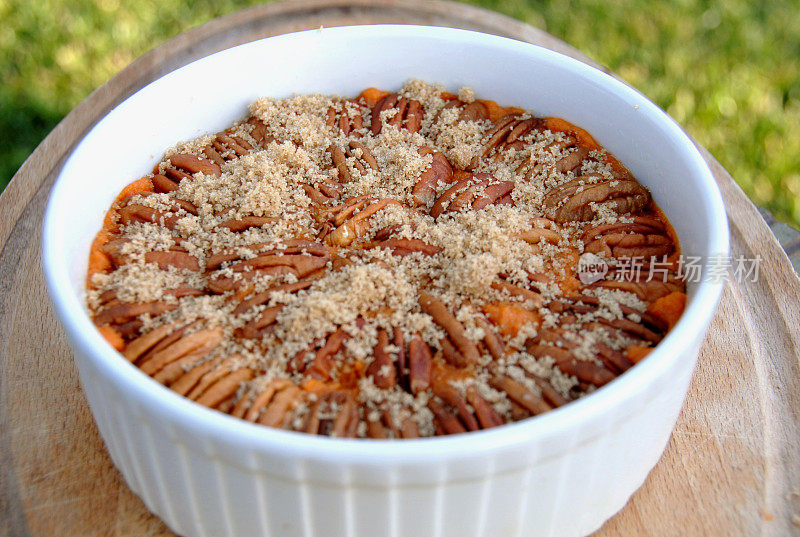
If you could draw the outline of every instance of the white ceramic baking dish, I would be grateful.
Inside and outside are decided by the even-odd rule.
[[[684,254],[705,258],[728,253],[728,232],[722,199],[710,172],[690,140],[669,117],[639,93],[600,71],[548,50],[512,40],[460,30],[407,26],[374,26],[323,29],[275,37],[232,48],[187,65],[150,84],[116,107],[89,132],[67,161],[53,189],[44,222],[43,259],[49,292],[72,346],[88,400],[111,457],[133,491],[176,532],[185,536],[517,536],[579,536],[591,533],[625,504],[662,455],[684,399],[701,342],[720,296],[722,283],[710,280],[688,284],[689,306],[677,326],[643,362],[593,395],[536,418],[482,432],[413,441],[342,440],[277,430],[254,425],[196,405],[155,382],[121,357],[101,338],[87,315],[83,295],[89,247],[108,207],[121,188],[149,171],[166,147],[206,132],[216,132],[245,114],[248,104],[258,97],[320,92],[354,95],[369,85],[392,90],[411,77],[444,83],[451,92],[467,84],[480,96],[533,109],[539,115],[561,117],[587,129],[647,186],[676,229]]]

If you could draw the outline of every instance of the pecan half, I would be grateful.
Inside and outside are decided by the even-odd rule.
[[[580,380],[594,385],[599,387],[605,385],[617,376],[603,366],[587,361],[578,359],[568,350],[564,348],[538,343],[528,342],[526,346],[529,353],[538,358],[543,358],[548,356],[554,359],[557,367],[567,374],[576,376]]]
[[[345,136],[362,136],[358,131],[364,128],[364,122],[359,103],[351,98],[334,104],[329,108],[326,115],[326,124],[328,128],[337,133],[340,133]]]
[[[225,249],[209,257],[206,264],[206,270],[209,271],[215,270],[221,267],[223,263],[242,259],[242,251],[247,250],[257,256],[274,255],[306,254],[323,257],[329,257],[329,248],[325,245],[318,242],[301,239],[292,239],[281,242],[263,243],[256,243],[240,248]]]
[[[174,229],[178,220],[183,216],[171,211],[159,211],[150,207],[138,204],[130,204],[120,208],[117,212],[119,218],[119,222],[122,226],[137,223],[151,223],[161,225],[168,229]]]
[[[424,116],[424,109],[421,103],[416,100],[409,100],[405,97],[398,98],[398,94],[390,94],[378,101],[372,110],[371,131],[373,135],[378,135],[382,130],[384,122],[381,117],[381,112],[388,110],[396,110],[392,113],[387,114],[385,124],[394,126],[398,128],[404,128],[412,132],[419,132]]]
[[[407,355],[406,350],[405,337],[401,329],[397,327],[393,327],[393,338],[392,343],[398,350],[396,361],[397,376],[398,384],[406,390],[411,390],[408,386],[407,367]]]
[[[239,315],[247,311],[256,306],[262,305],[268,301],[274,293],[281,292],[286,292],[293,293],[299,290],[305,289],[311,286],[320,277],[308,277],[293,283],[275,285],[264,291],[256,294],[247,299],[242,301],[233,311],[233,315]]]
[[[314,358],[305,370],[305,373],[314,378],[321,380],[325,380],[329,379],[334,366],[333,358],[342,348],[344,343],[350,336],[343,329],[339,329],[329,336],[326,342],[317,352]]]
[[[589,287],[600,287],[610,289],[617,289],[633,293],[644,302],[651,303],[660,298],[676,291],[685,292],[685,283],[677,281],[662,281],[658,279],[654,279],[649,281],[603,280],[594,283]]]
[[[443,248],[427,243],[420,239],[389,238],[380,242],[374,243],[376,247],[391,249],[394,255],[403,256],[409,255],[417,252],[427,256],[434,255],[441,252]]]
[[[394,438],[419,438],[419,428],[411,417],[405,418],[398,424],[394,418],[388,408],[384,407],[377,412],[377,419],[368,414],[366,421],[367,425],[367,435],[371,438],[377,439]],[[405,409],[412,413],[411,409]]]
[[[247,339],[255,339],[260,337],[265,333],[266,329],[275,323],[279,314],[284,307],[281,305],[276,305],[265,309],[257,316],[235,332],[235,335]]]
[[[425,390],[429,387],[431,378],[432,354],[430,349],[426,343],[422,340],[421,336],[417,334],[411,338],[408,347],[409,387],[412,394],[417,394]]]
[[[645,258],[666,256],[674,252],[674,245],[672,240],[667,234],[665,226],[656,219],[647,217],[635,216],[632,222],[622,222],[597,226],[584,232],[582,239],[586,243],[584,251],[619,258],[626,257],[640,257]]]
[[[477,323],[484,332],[484,337],[483,341],[492,357],[496,359],[502,359],[505,355],[505,345],[503,341],[488,321],[481,317],[477,317]]]
[[[240,137],[233,135],[230,129],[225,131],[219,132],[211,143],[211,147],[215,150],[217,154],[225,160],[231,160],[247,154],[253,147],[250,143]]]
[[[236,289],[256,278],[280,276],[290,274],[297,278],[303,278],[325,267],[328,260],[328,256],[317,256],[305,254],[286,254],[282,255],[262,255],[253,259],[241,261],[230,266],[235,274],[231,276],[224,274],[218,274],[209,279],[208,289],[215,293],[222,293]]]
[[[375,171],[379,171],[379,166],[377,160],[367,147],[359,141],[351,140],[344,149],[332,144],[328,149],[335,167],[338,173],[338,178],[340,182],[349,182],[353,180],[353,176],[350,169],[350,165],[363,176],[367,173],[367,167]]]
[[[250,117],[246,122],[247,124],[251,125],[250,136],[257,145],[262,148],[267,148],[265,147],[276,139],[269,132],[268,127],[260,120],[254,117]]]
[[[274,217],[258,216],[251,215],[235,219],[228,220],[220,224],[219,227],[228,229],[233,232],[241,232],[254,227],[262,227],[267,224],[272,223],[276,223],[280,220]]]
[[[554,245],[558,245],[562,239],[560,232],[560,227],[553,221],[543,218],[535,218],[532,223],[532,228],[519,233],[519,237],[530,244],[538,244],[543,240],[548,243]]]
[[[158,372],[167,364],[201,348],[214,348],[222,342],[223,336],[222,330],[218,328],[210,328],[195,332],[183,337],[177,341],[145,358],[139,365],[140,369],[148,375],[152,375]]]
[[[515,297],[519,297],[524,301],[532,301],[534,306],[537,307],[541,306],[545,302],[541,294],[530,289],[528,289],[512,284],[502,280],[498,280],[491,282],[490,287],[498,291],[506,292]]]
[[[178,323],[169,323],[160,326],[140,336],[129,343],[121,353],[130,361],[134,362],[165,338],[173,332]]]
[[[520,114],[513,113],[499,119],[495,126],[486,133],[487,138],[482,155],[484,158],[490,155],[494,150],[498,152],[511,149],[518,150],[524,147],[522,139],[533,131],[543,128],[544,124],[544,120],[540,118],[531,118],[523,119]]]
[[[416,206],[426,206],[431,204],[435,199],[437,191],[436,187],[440,183],[450,184],[454,179],[454,175],[452,167],[446,157],[440,152],[435,152],[425,146],[419,150],[419,154],[432,154],[432,160],[431,165],[422,172],[419,179],[412,189],[412,197]]]
[[[198,380],[196,385],[185,395],[190,399],[210,408],[215,408],[233,397],[242,383],[251,379],[254,375],[253,371],[247,368],[234,369],[233,361],[236,359],[232,357],[206,373]]]
[[[431,316],[446,332],[457,348],[464,357],[468,363],[478,363],[480,356],[477,347],[473,341],[467,336],[465,328],[447,308],[444,303],[437,298],[427,293],[421,292],[419,299],[419,303],[423,312]]]
[[[163,271],[171,267],[194,271],[200,271],[200,266],[197,258],[185,252],[177,251],[153,251],[145,254],[144,258],[145,262],[157,264]]]
[[[369,218],[376,213],[389,205],[402,205],[398,201],[390,199],[382,199],[369,205],[334,229],[329,235],[325,237],[325,241],[334,246],[347,246],[355,240],[366,233],[369,228]]]
[[[176,168],[185,171],[192,175],[199,173],[210,175],[218,175],[222,172],[220,166],[216,163],[209,159],[190,154],[176,154],[168,158],[170,164]]]
[[[240,399],[234,408],[231,414],[251,422],[255,422],[270,403],[274,395],[278,392],[291,386],[291,381],[284,379],[276,379],[271,381],[264,386],[259,388],[252,386]]]
[[[177,303],[172,303],[164,301],[155,301],[144,303],[121,303],[108,306],[95,315],[93,320],[98,326],[110,324],[121,324],[131,320],[135,317],[145,314],[155,316],[177,308]]]
[[[311,406],[302,430],[308,433],[350,438],[355,436],[358,427],[359,419],[357,403],[351,394],[343,391],[334,391],[323,395]],[[322,413],[327,414],[334,412],[334,417],[322,417]]]
[[[154,174],[151,180],[155,191],[159,193],[168,193],[177,190],[179,187],[178,182],[174,181],[171,179],[161,174]]]
[[[384,330],[378,331],[378,342],[374,348],[373,359],[366,371],[367,376],[372,377],[374,383],[378,388],[385,389],[389,389],[395,386],[397,382],[395,366],[391,356],[385,349],[389,344],[389,334]]]
[[[505,420],[497,412],[492,405],[481,396],[475,385],[471,385],[466,388],[466,400],[472,406],[475,415],[482,429],[486,429],[504,424]]]
[[[434,415],[435,424],[437,425],[437,433],[443,435],[467,432],[467,430],[454,414],[453,412],[449,410],[441,403],[435,399],[431,399],[428,403],[428,407]]]
[[[543,399],[538,395],[530,390],[523,384],[507,376],[503,375],[490,378],[490,385],[495,388],[506,393],[509,398],[527,410],[534,415],[540,414],[548,411],[553,408]]]
[[[483,173],[479,173],[460,180],[446,190],[436,199],[429,213],[434,218],[438,218],[442,213],[450,211],[479,210],[498,201],[511,192],[514,187],[514,183],[509,181],[498,182],[493,176]]]
[[[274,427],[282,427],[288,424],[291,420],[291,412],[298,403],[303,399],[304,395],[303,391],[292,384],[277,392],[270,402],[256,421],[261,424]]]
[[[574,221],[587,221],[593,219],[596,214],[592,204],[606,204],[617,213],[622,214],[642,210],[650,201],[650,194],[647,189],[634,180],[621,180],[605,181],[593,184],[586,183],[589,176],[581,176],[548,192],[544,198],[545,214],[559,223]]]
[[[518,166],[515,173],[523,176],[524,180],[529,180],[534,176],[551,168],[549,162],[537,160],[536,157],[537,153],[546,155],[550,155],[573,147],[577,145],[577,139],[570,135],[566,135],[558,139],[553,141],[543,148],[542,152],[535,152]],[[573,152],[568,154],[557,161],[555,166],[557,170],[563,171],[572,171],[579,165],[583,159],[587,158],[588,154],[582,151],[578,155],[572,156]],[[581,160],[573,166],[576,159]]]
[[[597,254],[604,253],[609,256],[620,258],[629,258],[638,257],[645,258],[666,256],[674,250],[673,242],[669,237],[658,234],[647,235],[643,234],[609,233],[585,246],[585,251]]]
[[[442,352],[442,356],[447,363],[459,368],[463,368],[467,366],[468,362],[457,348],[452,344],[448,338],[442,338],[439,342]]]
[[[490,115],[487,107],[481,101],[474,101],[468,104],[464,103],[458,118],[458,121],[481,121],[489,119]]]
[[[452,407],[455,411],[455,415],[468,431],[473,431],[481,429],[475,417],[469,409],[465,398],[450,384],[443,382],[438,382],[433,384],[433,393],[443,401]]]
[[[547,306],[550,310],[556,313],[561,313],[568,311],[580,314],[597,311],[600,303],[599,299],[595,297],[586,295],[579,295],[575,297],[564,298],[559,301],[551,301]],[[649,330],[658,334],[665,334],[669,327],[659,318],[645,311],[640,311],[624,304],[617,304],[624,315],[629,316],[634,315],[639,317],[640,323]]]

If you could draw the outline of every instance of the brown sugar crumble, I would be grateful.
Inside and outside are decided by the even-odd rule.
[[[257,99],[246,118],[223,131],[169,148],[151,173],[128,186],[114,202],[91,249],[86,303],[99,330],[124,356],[157,381],[200,404],[262,425],[337,437],[414,438],[486,429],[546,412],[605,385],[644,358],[676,322],[685,304],[684,285],[676,273],[678,246],[674,233],[644,187],[585,131],[561,119],[536,117],[532,112],[481,99],[468,87],[449,94],[443,87],[412,79],[395,93],[370,88],[353,98],[317,95]],[[628,259],[661,264],[664,277],[619,278]],[[607,277],[586,284],[579,273],[582,256],[608,265]]]

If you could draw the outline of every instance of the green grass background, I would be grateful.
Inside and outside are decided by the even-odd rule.
[[[800,2],[793,0],[748,1],[744,0],[711,1],[581,0],[568,1],[475,0],[471,1],[535,25],[568,42],[612,70],[664,108],[730,171],[748,195],[781,219],[800,227]],[[140,55],[182,31],[229,12],[262,2],[247,0],[0,0],[0,190],[57,122],[91,92]]]

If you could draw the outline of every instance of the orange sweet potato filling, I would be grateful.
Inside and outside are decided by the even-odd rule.
[[[153,186],[151,181],[148,177],[145,177],[133,182],[122,189],[113,202],[111,207],[107,212],[104,218],[102,228],[96,236],[90,248],[89,260],[87,278],[91,278],[94,274],[108,271],[112,266],[110,258],[103,252],[102,247],[108,242],[110,235],[118,231],[116,207],[120,201],[136,194],[153,191]]]
[[[676,291],[657,299],[647,307],[647,312],[663,321],[668,325],[669,329],[673,328],[681,316],[685,308],[687,296],[684,293]]]
[[[627,359],[634,363],[638,363],[648,355],[654,348],[635,345],[631,345],[626,349],[625,354]]]
[[[542,321],[538,313],[523,308],[517,305],[508,303],[499,303],[497,304],[488,304],[483,307],[483,311],[492,323],[498,327],[503,335],[510,337],[515,337],[519,332],[521,328],[527,324],[533,324],[537,329]]]

